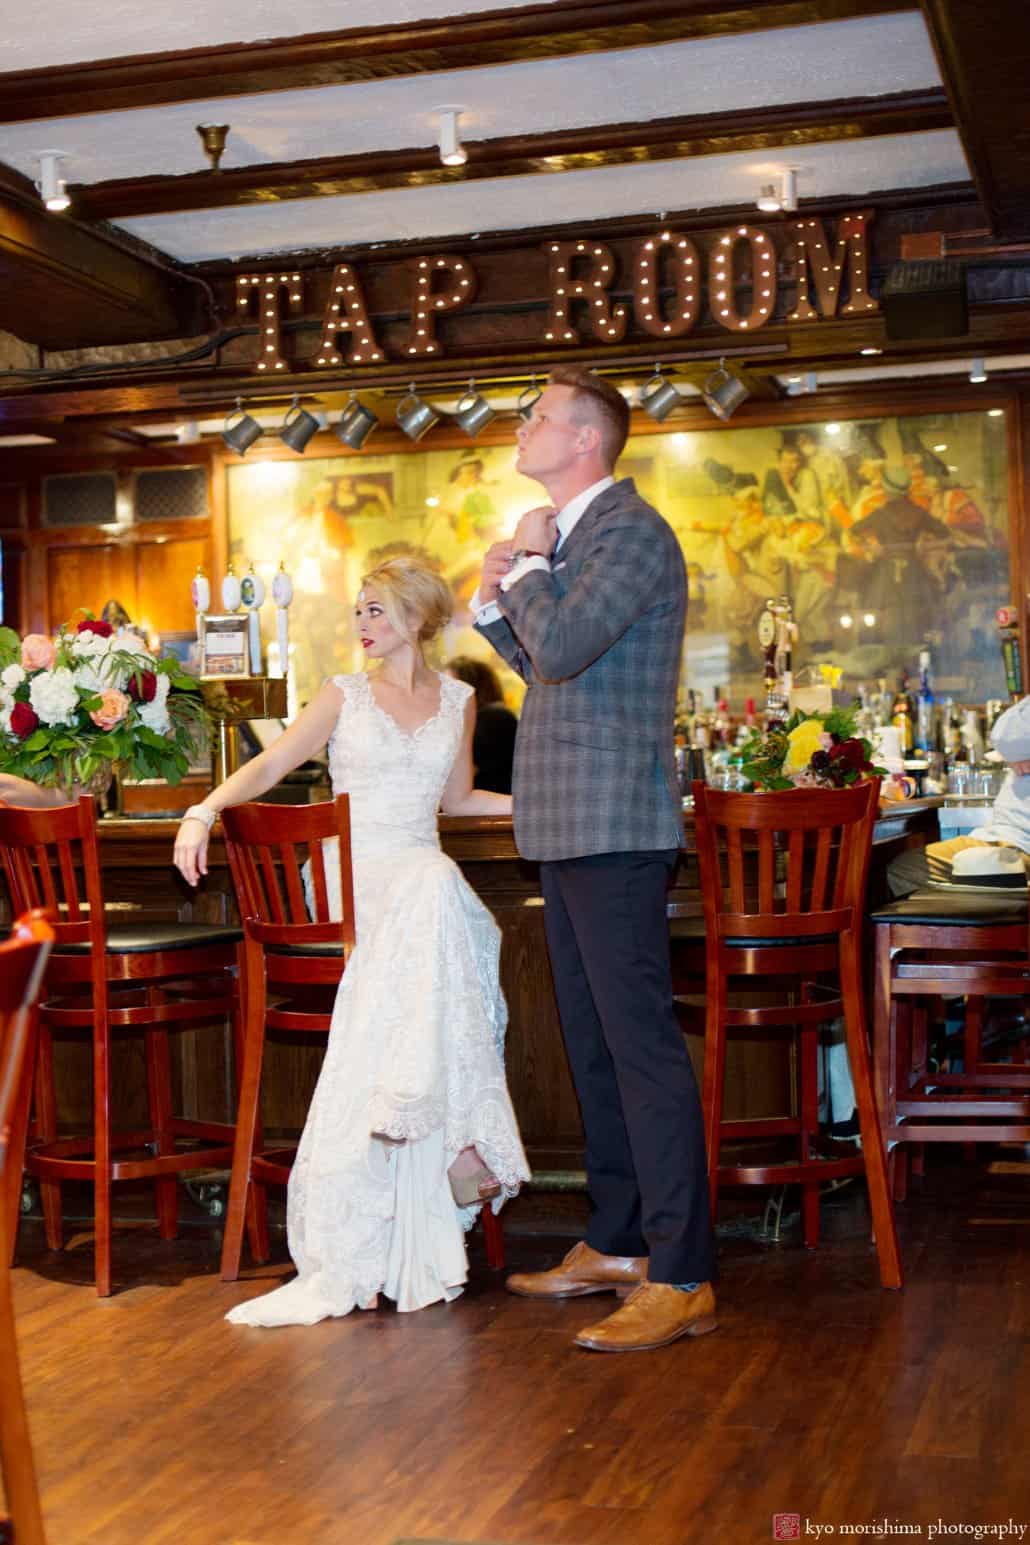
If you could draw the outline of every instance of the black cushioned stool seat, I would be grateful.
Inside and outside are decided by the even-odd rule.
[[[870,913],[872,923],[896,922],[923,923],[930,925],[939,923],[957,926],[997,925],[1025,922],[1028,917],[1028,889],[979,891],[943,886],[923,889]]]
[[[236,945],[243,939],[241,928],[212,924],[142,921],[109,928],[106,935],[106,953],[143,953],[192,949],[212,945]],[[64,955],[89,955],[91,947],[89,941],[61,942],[53,953]]]

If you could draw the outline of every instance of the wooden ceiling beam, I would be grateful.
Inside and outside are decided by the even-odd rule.
[[[1030,121],[1030,38],[1025,0],[920,0],[976,187],[994,235],[1000,240],[1019,240],[1030,237]]]
[[[902,0],[681,0],[557,0],[511,10],[458,15],[437,20],[125,57],[0,74],[0,122],[19,122],[255,93],[342,84],[607,51],[624,48],[913,9]]]
[[[168,177],[133,178],[72,187],[73,209],[82,220],[114,220],[180,211],[241,206],[320,196],[347,196],[382,190],[524,175],[538,175],[627,164],[776,149],[788,152],[812,144],[939,130],[952,124],[951,108],[942,89],[928,89],[867,98],[770,106],[633,123],[619,123],[464,143],[469,159],[461,169],[442,166],[436,147],[359,154]]]
[[[64,217],[47,213],[28,180],[0,168],[0,327],[25,341],[47,348],[124,343],[203,332],[210,323],[207,286],[165,265],[128,243]]]

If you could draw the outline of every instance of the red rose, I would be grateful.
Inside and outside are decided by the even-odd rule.
[[[84,619],[77,624],[77,632],[92,631],[96,636],[109,637],[113,634],[112,625],[106,621],[98,620]]]
[[[23,740],[33,733],[40,723],[38,716],[29,704],[18,701],[13,707],[10,719],[11,732]]]
[[[832,760],[841,760],[849,767],[858,770],[862,770],[869,765],[866,760],[865,752],[861,741],[856,738],[851,738],[832,746],[829,754]]]
[[[127,690],[130,697],[137,702],[149,703],[155,699],[157,688],[157,676],[155,672],[143,669],[138,675],[133,674],[128,683]]]

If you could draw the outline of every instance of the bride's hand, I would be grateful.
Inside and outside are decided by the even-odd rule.
[[[204,820],[196,818],[186,818],[181,823],[176,836],[174,851],[174,863],[189,884],[195,886],[200,876],[207,874],[207,854],[210,832]]]

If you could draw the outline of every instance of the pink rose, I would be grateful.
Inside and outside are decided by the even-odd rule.
[[[21,655],[21,665],[27,671],[49,669],[53,666],[56,658],[56,648],[51,639],[45,635],[28,633],[22,642]]]
[[[126,694],[110,687],[99,694],[101,706],[90,713],[90,717],[95,724],[104,731],[111,730],[126,717],[130,706],[130,699]]]

